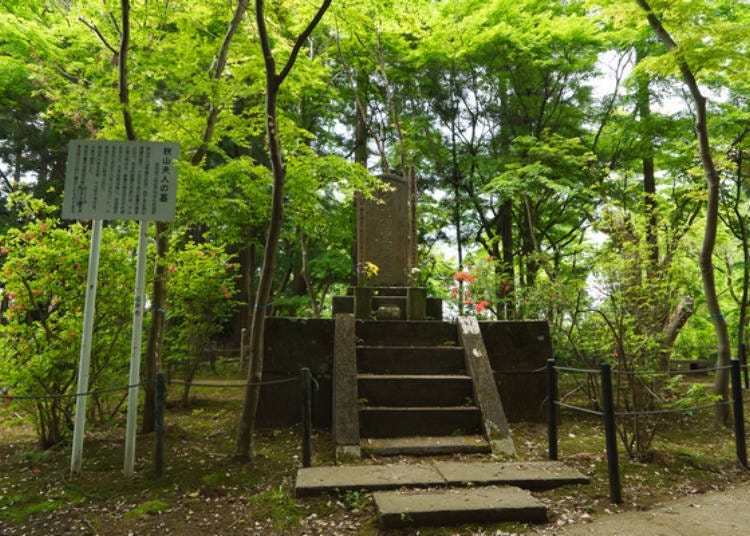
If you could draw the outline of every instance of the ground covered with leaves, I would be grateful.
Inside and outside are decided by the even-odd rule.
[[[65,534],[140,535],[172,534],[206,536],[216,534],[290,535],[407,534],[441,535],[460,534],[493,535],[522,534],[533,530],[551,534],[559,527],[586,521],[609,512],[646,509],[657,502],[722,489],[750,479],[736,464],[733,430],[714,427],[710,412],[664,418],[656,430],[653,461],[633,464],[620,454],[624,503],[616,506],[610,503],[603,433],[598,417],[563,412],[560,433],[560,460],[592,477],[591,485],[569,487],[536,494],[551,510],[550,524],[540,527],[512,524],[382,531],[369,495],[364,490],[297,500],[293,495],[294,476],[301,463],[300,429],[264,430],[257,435],[257,457],[252,464],[239,464],[231,460],[241,389],[196,388],[189,408],[180,407],[178,389],[171,391],[166,426],[166,469],[163,478],[153,478],[153,437],[139,436],[135,477],[127,480],[122,474],[124,443],[124,414],[117,415],[107,427],[92,427],[85,439],[83,473],[74,479],[69,476],[70,444],[42,451],[35,445],[33,429],[25,417],[6,405],[0,407],[0,532],[3,536]],[[547,454],[546,425],[525,423],[512,426],[519,460],[545,460]],[[333,449],[329,434],[322,430],[314,435],[313,465],[333,464]],[[411,463],[409,459],[365,460],[365,463]]]

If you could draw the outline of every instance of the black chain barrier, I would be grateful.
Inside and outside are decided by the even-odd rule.
[[[742,365],[738,359],[733,359],[729,366],[680,371],[680,373],[702,374],[723,370],[730,370],[732,393],[731,400],[724,400],[701,406],[682,408],[635,411],[615,411],[612,383],[612,375],[642,375],[646,376],[665,375],[675,375],[670,372],[645,373],[634,371],[613,370],[610,364],[603,363],[600,370],[557,366],[555,359],[549,359],[545,368],[547,379],[548,433],[549,459],[554,460],[558,458],[558,438],[559,410],[562,408],[603,418],[605,426],[605,439],[607,454],[610,489],[610,500],[616,504],[622,503],[622,497],[617,450],[616,417],[660,416],[674,414],[682,414],[731,405],[733,409],[737,460],[744,468],[748,469],[744,423],[744,404],[747,400],[742,398],[741,369],[747,370],[747,365]],[[558,377],[561,372],[576,374],[592,374],[599,375],[601,380],[601,397],[602,411],[592,410],[560,401],[558,394]]]

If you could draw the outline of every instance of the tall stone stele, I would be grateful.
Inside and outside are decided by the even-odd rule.
[[[379,267],[378,274],[368,279],[365,285],[373,287],[406,287],[408,283],[408,275],[417,264],[416,193],[415,167],[408,167],[404,176],[391,173],[384,174],[378,177],[389,186],[391,190],[378,194],[374,200],[364,199],[361,195],[357,197],[357,263],[359,267],[368,261]],[[363,284],[361,278],[358,283]]]

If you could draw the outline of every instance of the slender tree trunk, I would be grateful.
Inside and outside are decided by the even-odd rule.
[[[283,218],[284,200],[283,191],[286,173],[283,161],[277,122],[277,98],[280,87],[291,70],[302,47],[329,7],[332,0],[324,0],[312,20],[296,40],[291,53],[281,72],[277,73],[275,60],[265,20],[263,0],[255,0],[255,15],[259,39],[263,53],[266,76],[266,99],[265,104],[266,128],[273,181],[271,216],[255,304],[255,309],[251,323],[248,354],[249,364],[248,381],[246,386],[236,441],[235,457],[241,461],[249,461],[254,457],[253,438],[255,420],[260,394],[260,384],[262,380],[263,358],[263,329],[270,298],[279,240]]]
[[[498,218],[499,222],[502,247],[502,264],[501,264],[503,275],[502,288],[501,290],[503,298],[504,319],[508,320],[515,318],[516,312],[514,295],[515,291],[515,277],[513,243],[513,205],[512,200],[507,200],[501,205]]]
[[[250,325],[255,297],[255,287],[254,280],[256,268],[255,253],[256,247],[252,240],[251,232],[247,229],[243,227],[242,234],[242,240],[245,245],[238,253],[239,267],[240,273],[238,283],[239,292],[238,299],[243,304],[238,314],[235,319],[234,330],[239,338],[239,345],[245,344],[241,337],[242,329],[248,329]],[[244,362],[242,372],[247,373]]]
[[[167,274],[167,268],[164,261],[168,252],[169,238],[169,225],[165,222],[156,222],[156,266],[151,295],[151,322],[148,333],[144,372],[147,383],[144,390],[145,396],[143,411],[143,418],[141,430],[143,434],[153,432],[155,423],[154,418],[155,386],[153,381],[157,372],[162,369],[162,351],[166,320],[166,312],[167,290],[166,286]]]
[[[706,303],[714,326],[717,340],[717,364],[720,368],[716,375],[714,386],[714,393],[721,396],[724,401],[728,400],[729,380],[728,367],[730,363],[731,351],[726,321],[721,311],[716,288],[714,269],[712,259],[717,233],[719,205],[719,177],[713,159],[710,146],[707,122],[706,99],[701,92],[692,70],[683,57],[678,53],[675,57],[684,81],[688,88],[694,102],[696,118],[695,131],[707,186],[707,199],[706,220],[703,239],[699,257]],[[658,38],[668,50],[673,51],[677,48],[677,44],[655,14],[646,0],[636,0],[639,6],[646,12],[648,21]],[[718,405],[716,411],[717,423],[728,424],[730,414],[728,405]]]
[[[739,303],[739,316],[737,332],[737,340],[738,344],[744,344],[747,319],[748,296],[750,281],[750,247],[746,217],[740,211],[740,201],[743,195],[743,184],[745,172],[744,156],[740,145],[737,163],[737,177],[735,199],[733,209],[737,222],[737,231],[735,234],[740,240],[743,256],[742,288]]]
[[[637,110],[640,121],[640,130],[642,150],[642,165],[645,208],[647,218],[646,227],[646,239],[648,246],[648,258],[647,273],[652,274],[658,265],[659,259],[658,230],[655,170],[653,153],[654,149],[653,138],[650,125],[651,111],[650,103],[651,95],[649,84],[650,80],[647,74],[641,74],[637,80]],[[637,47],[637,56],[636,63],[645,57],[645,52]]]
[[[169,247],[169,225],[165,222],[156,222],[156,273],[152,284],[151,305],[152,320],[149,331],[145,359],[145,378],[147,382],[145,389],[145,400],[143,414],[142,433],[154,432],[154,412],[155,386],[153,382],[155,375],[162,368],[162,349],[166,323],[167,279],[167,270],[164,264]],[[229,24],[216,61],[210,75],[212,79],[219,79],[223,74],[228,58],[229,48],[248,6],[248,0],[239,0],[233,17]],[[219,107],[212,103],[207,116],[201,143],[191,160],[191,165],[200,166],[208,151],[209,145],[212,140],[219,113]],[[201,225],[195,225],[193,231],[196,235],[201,235]]]
[[[311,279],[309,275],[308,250],[307,249],[306,239],[303,233],[301,233],[300,240],[300,246],[302,258],[302,262],[301,275],[304,280],[307,291],[310,298],[314,318],[320,318],[320,308],[316,294],[313,288]]]

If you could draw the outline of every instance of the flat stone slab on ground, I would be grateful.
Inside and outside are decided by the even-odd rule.
[[[445,481],[433,466],[424,464],[390,464],[386,465],[358,465],[324,466],[298,469],[295,490],[296,497],[305,496],[332,490],[355,490],[362,489],[373,490],[392,489],[404,486],[426,486],[444,485]]]
[[[417,525],[451,525],[476,522],[483,523],[505,521],[513,521],[542,523],[547,521],[546,507],[526,491],[513,487],[456,488],[432,490],[386,491],[372,493],[381,524],[385,528],[392,528]]]
[[[355,490],[364,489],[372,491],[408,487],[428,487],[458,485],[470,483],[515,485],[529,489],[547,489],[569,484],[588,483],[589,479],[577,471],[567,468],[559,462],[435,462],[433,463],[409,463],[399,464],[323,466],[299,469],[297,474],[295,494],[299,497],[335,490]]]
[[[588,484],[590,479],[578,471],[570,468],[559,462],[540,461],[542,462],[496,462],[474,463],[448,462],[436,462],[435,466],[449,485],[462,484],[468,482],[487,484],[500,484],[517,486],[526,489],[550,489],[564,485],[575,484]]]

